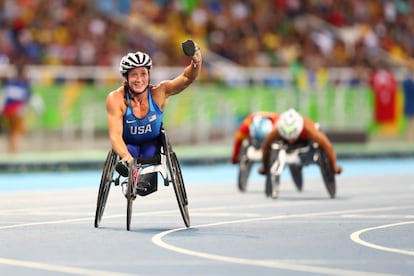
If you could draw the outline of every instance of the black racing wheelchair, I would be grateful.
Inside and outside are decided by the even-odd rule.
[[[238,189],[242,192],[246,192],[248,184],[248,181],[253,165],[258,162],[261,162],[262,156],[260,145],[253,139],[243,139],[239,154],[239,158],[240,162],[239,161],[238,180]]]
[[[129,163],[127,170],[120,162],[119,156],[111,149],[108,154],[103,168],[97,200],[94,227],[98,228],[104,212],[110,189],[112,185],[117,186],[121,185],[123,193],[127,200],[127,209],[126,230],[130,230],[133,207],[133,203],[137,196],[146,196],[158,190],[157,178],[158,172],[164,180],[164,186],[168,186],[172,183],[181,215],[186,227],[190,227],[190,220],[188,208],[188,200],[179,162],[175,152],[174,152],[164,129],[162,129],[160,137],[161,147],[160,153],[151,158],[135,158],[134,161]],[[150,180],[145,183],[151,184],[144,189],[138,187],[139,182],[145,180]]]
[[[272,144],[272,147],[270,152],[269,165],[266,169],[266,185],[265,192],[266,196],[276,199],[279,194],[280,178],[282,173],[286,166],[289,166],[290,173],[297,188],[301,191],[303,186],[303,176],[302,171],[304,166],[315,164],[319,166],[325,186],[330,198],[334,198],[336,193],[336,183],[335,174],[325,151],[316,143],[308,141],[301,141],[293,144],[289,144],[285,142],[276,142]]]
[[[261,163],[262,159],[261,145],[253,139],[244,139],[241,146],[239,155],[239,159],[238,184],[238,189],[242,192],[246,192],[248,184],[248,180],[253,166],[256,163]],[[298,170],[300,169],[295,165],[288,165],[289,169],[294,180],[294,182],[298,191],[302,191],[302,185],[303,181],[301,178],[301,174]],[[277,149],[278,145],[272,145],[273,149]]]

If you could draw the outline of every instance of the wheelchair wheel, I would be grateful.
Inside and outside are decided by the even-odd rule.
[[[170,174],[171,179],[174,189],[177,201],[180,211],[183,220],[186,227],[190,227],[190,220],[188,208],[188,200],[183,179],[179,162],[177,157],[171,146],[167,140],[166,143],[166,150],[167,164]]]
[[[127,215],[126,228],[129,232],[130,228],[132,215],[133,207],[133,203],[136,197],[136,193],[135,189],[136,185],[135,185],[137,177],[137,170],[134,164],[134,162],[130,162],[129,167],[129,172],[127,188],[126,199],[127,197]]]
[[[327,154],[321,149],[320,148],[319,153],[318,164],[320,168],[322,176],[324,183],[329,195],[330,195],[330,198],[335,198],[336,192],[336,185],[335,174],[331,165],[328,158]]]
[[[248,144],[247,146],[243,145],[240,152],[239,172],[238,177],[238,185],[239,191],[244,192],[246,191],[247,187],[247,182],[253,165],[252,161],[248,159],[247,154]]]
[[[301,192],[303,187],[303,179],[302,170],[302,166],[298,165],[289,165],[289,170],[296,187],[299,192]]]
[[[100,222],[102,218],[108,197],[111,185],[114,180],[113,178],[115,170],[115,166],[117,162],[118,155],[111,149],[108,154],[105,162],[101,178],[99,190],[97,199],[97,203],[95,216],[95,220],[94,224],[95,228],[99,227]]]
[[[270,152],[269,167],[265,169],[267,170],[266,177],[265,192],[266,196],[275,199],[278,197],[279,191],[280,176],[276,174],[273,172],[272,167],[277,160],[278,159],[279,151],[277,150],[273,150]]]

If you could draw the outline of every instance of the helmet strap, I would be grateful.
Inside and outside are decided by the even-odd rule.
[[[133,98],[142,94],[146,92],[148,88],[148,85],[143,91],[139,92],[132,92],[129,87],[128,85],[128,92],[130,96],[130,98]]]
[[[128,82],[128,78],[127,73],[125,77],[126,79],[126,84],[125,88],[127,88],[128,93],[131,99],[132,98],[133,98],[144,93],[148,90],[150,82],[150,72],[148,68],[148,76],[149,74],[148,80],[148,84],[144,90],[140,92],[132,92],[129,86]]]

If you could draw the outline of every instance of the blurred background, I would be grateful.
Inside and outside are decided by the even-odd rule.
[[[118,68],[120,58],[128,52],[140,50],[150,54],[154,64],[151,74],[152,83],[177,76],[190,61],[182,54],[181,42],[191,37],[201,47],[204,58],[202,74],[197,82],[180,95],[171,98],[165,113],[165,126],[175,146],[220,146],[229,157],[234,133],[242,120],[251,112],[260,110],[281,111],[291,107],[319,122],[335,144],[369,145],[383,140],[390,147],[397,145],[414,150],[414,0],[226,0],[98,0],[94,1],[72,0],[0,0],[0,77],[3,81],[15,76],[17,66],[24,65],[33,92],[26,117],[27,129],[19,148],[19,153],[58,151],[94,150],[106,152],[110,146],[107,134],[105,96],[123,83]],[[0,128],[0,154],[7,156],[7,131],[4,125]]]

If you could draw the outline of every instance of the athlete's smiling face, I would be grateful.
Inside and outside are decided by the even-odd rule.
[[[128,72],[127,81],[128,79],[128,84],[132,92],[139,93],[145,91],[148,85],[149,81],[149,70],[145,67],[137,67],[139,68],[132,69]]]

